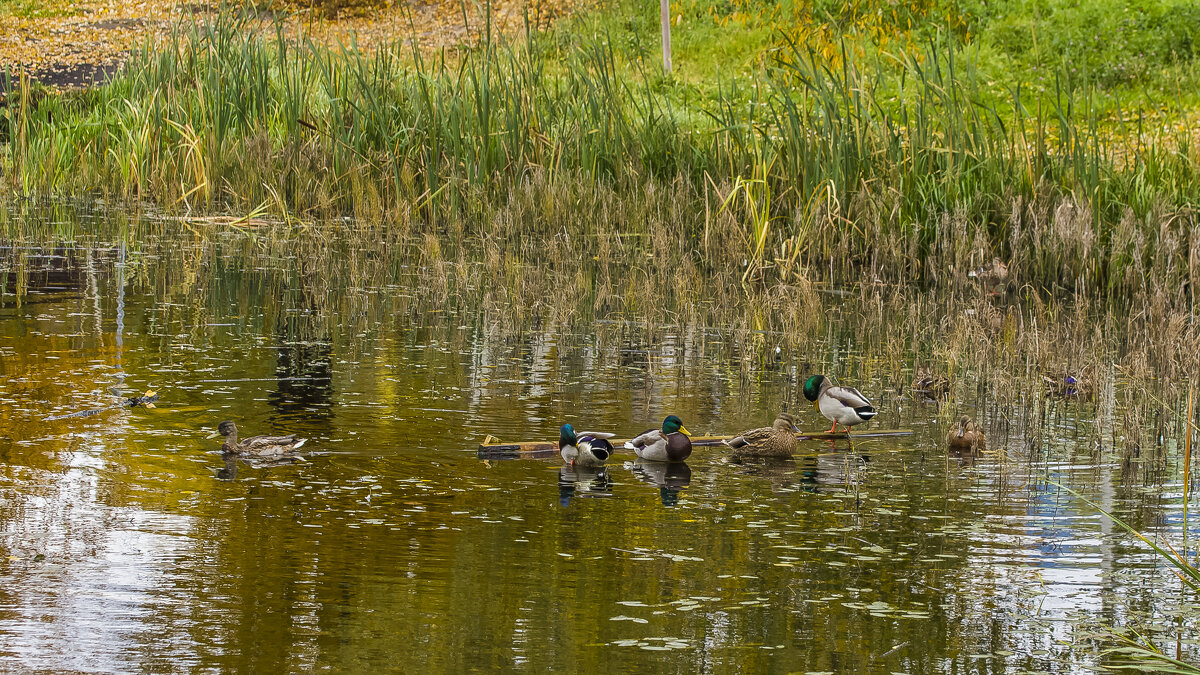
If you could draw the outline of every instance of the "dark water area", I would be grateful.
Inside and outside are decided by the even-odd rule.
[[[646,672],[1087,672],[1108,662],[1095,631],[1136,622],[1165,650],[1196,660],[1195,599],[1145,546],[1056,484],[1067,485],[1151,535],[1182,541],[1184,517],[1178,439],[1165,439],[1160,453],[1130,458],[1111,447],[1112,401],[1027,397],[1037,429],[1016,424],[1023,411],[996,406],[971,382],[959,382],[948,402],[923,402],[910,391],[917,356],[863,346],[860,311],[832,311],[845,297],[828,293],[829,316],[813,334],[792,341],[744,340],[717,326],[656,326],[604,316],[583,323],[525,311],[519,320],[484,302],[446,301],[412,263],[358,279],[338,257],[315,266],[286,250],[258,247],[235,234],[203,244],[179,236],[138,247],[117,238],[52,244],[9,243],[0,281],[0,669],[11,671],[441,672],[478,670]],[[553,459],[480,459],[477,445],[488,434],[507,440],[554,440],[562,422],[630,437],[677,413],[693,433],[727,434],[764,424],[785,407],[807,431],[829,427],[798,391],[812,372],[824,372],[861,389],[881,411],[866,429],[912,429],[912,436],[802,442],[794,460],[742,465],[727,462],[721,448],[698,448],[685,465],[654,465],[621,451],[601,470],[572,469]],[[303,462],[284,467],[225,466],[214,430],[226,418],[248,433],[296,433],[309,438]],[[976,457],[946,451],[949,423],[963,412],[975,415],[989,435],[989,449]],[[148,389],[161,396],[154,409],[120,404]]]

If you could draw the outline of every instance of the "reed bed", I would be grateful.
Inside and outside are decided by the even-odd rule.
[[[867,67],[846,51],[834,66],[803,44],[789,41],[749,88],[735,80],[715,96],[681,104],[671,85],[602,38],[567,42],[537,32],[516,43],[497,39],[460,53],[429,55],[404,44],[373,52],[296,43],[227,12],[206,24],[178,31],[168,49],[138,52],[112,82],[92,91],[40,96],[21,85],[0,119],[2,179],[19,195],[103,197],[180,213],[268,214],[295,225],[348,217],[409,236],[434,236],[450,250],[466,241],[497,241],[534,263],[558,234],[595,239],[601,249],[643,253],[657,241],[678,245],[680,264],[705,272],[731,272],[748,283],[790,281],[947,283],[995,256],[1008,262],[1014,278],[1040,292],[1083,290],[1105,300],[1139,299],[1146,305],[1165,293],[1169,305],[1189,304],[1200,251],[1195,204],[1197,180],[1189,130],[1156,137],[1101,123],[1089,89],[1063,75],[1052,97],[1029,98],[1018,85],[1003,110],[984,102],[973,63],[931,44],[918,53],[894,55],[899,79]],[[584,219],[563,232],[562,212],[580,208],[593,190],[645,195],[644,207],[604,238]],[[659,229],[665,218],[679,227]]]

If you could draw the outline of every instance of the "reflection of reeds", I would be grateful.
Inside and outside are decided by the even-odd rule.
[[[799,360],[801,369],[834,368],[842,375],[902,398],[912,396],[915,363],[944,377],[952,386],[941,403],[946,420],[962,412],[945,403],[979,400],[976,416],[1000,442],[1010,429],[1030,431],[1023,439],[1037,446],[1041,426],[1094,406],[1105,420],[1104,445],[1162,460],[1157,436],[1175,437],[1160,411],[1178,403],[1177,385],[1197,375],[1200,335],[1181,309],[1165,304],[1135,320],[1081,294],[1061,298],[1034,292],[995,300],[967,287],[925,288],[909,284],[861,284],[846,294],[822,294],[823,285],[764,273],[742,283],[742,259],[727,255],[698,260],[683,241],[691,223],[676,213],[656,211],[661,195],[651,190],[628,194],[575,182],[534,182],[502,205],[476,205],[479,224],[457,241],[425,230],[418,237],[368,221],[346,220],[305,227],[275,217],[190,219],[185,222],[162,216],[131,220],[126,213],[99,214],[81,222],[66,206],[25,206],[0,215],[0,228],[14,240],[37,246],[127,239],[130,249],[127,278],[162,299],[200,310],[215,290],[261,278],[280,305],[312,313],[318,332],[336,332],[338,323],[367,330],[390,310],[417,317],[428,311],[464,311],[483,320],[499,339],[531,330],[638,333],[653,345],[663,334],[717,330],[748,373],[775,361],[775,347],[783,348],[784,367]],[[0,303],[12,303],[28,283],[28,250],[14,247],[3,253],[0,269],[8,278]],[[1083,383],[1079,395],[1048,389],[1046,376]],[[844,339],[850,351],[832,361],[828,346]],[[655,232],[626,237],[632,221]],[[579,205],[571,210],[548,207],[543,199]],[[726,226],[721,218],[709,223],[718,232]]]
[[[1118,659],[1113,667],[1121,669],[1170,673],[1200,673],[1200,667],[1182,661],[1164,654],[1149,637],[1140,634],[1131,628],[1120,630],[1113,628],[1104,628],[1096,637],[1116,645],[1104,650],[1106,655]],[[1161,561],[1169,565],[1184,587],[1194,592],[1200,589],[1200,569],[1188,561],[1186,547],[1186,533],[1183,553],[1176,551],[1169,541],[1163,539],[1160,546],[1157,537],[1151,539],[1124,521],[1072,489],[1058,483],[1051,483],[1071,494],[1095,509],[1109,520],[1150,547]],[[1191,411],[1191,401],[1189,396],[1189,416],[1186,431],[1190,438],[1192,431],[1190,415]],[[1185,486],[1185,513],[1187,491]]]

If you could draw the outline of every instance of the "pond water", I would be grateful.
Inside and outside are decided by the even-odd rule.
[[[1082,672],[1107,661],[1090,635],[1097,627],[1139,622],[1165,648],[1195,659],[1194,605],[1159,559],[1090,506],[1058,488],[1067,484],[1145,531],[1181,540],[1183,516],[1178,460],[1169,455],[1154,473],[1096,445],[1104,436],[1095,401],[1039,400],[1038,451],[1029,452],[1029,436],[965,385],[948,404],[921,402],[876,364],[895,356],[863,351],[853,311],[831,312],[824,330],[775,356],[770,335],[755,348],[719,329],[661,326],[650,333],[620,320],[506,323],[492,308],[441,299],[408,267],[318,296],[311,291],[314,271],[293,255],[256,249],[235,234],[206,243],[171,237],[140,247],[109,241],[8,247],[0,312],[0,669],[16,671],[386,671],[551,670],[698,672]],[[719,448],[699,448],[684,466],[639,465],[622,452],[601,472],[570,471],[556,458],[480,459],[478,445],[488,433],[505,440],[554,440],[563,421],[628,437],[677,413],[693,433],[729,433],[766,424],[782,406],[795,413],[803,430],[828,426],[798,393],[805,376],[819,369],[861,388],[882,410],[870,429],[912,429],[908,436],[805,442],[792,462],[729,464]],[[304,463],[264,468],[223,465],[214,429],[223,419],[235,419],[244,434],[294,432],[310,438]],[[973,413],[989,433],[989,451],[975,458],[948,455],[943,443],[951,417]],[[119,405],[147,389],[161,396],[154,409]]]

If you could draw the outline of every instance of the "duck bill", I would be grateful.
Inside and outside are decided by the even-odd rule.
[[[817,400],[814,400],[812,403],[814,410],[820,410],[819,408],[819,404]]]
[[[685,435],[687,436],[691,436],[692,435],[690,431],[685,427],[681,426],[679,431]]]

